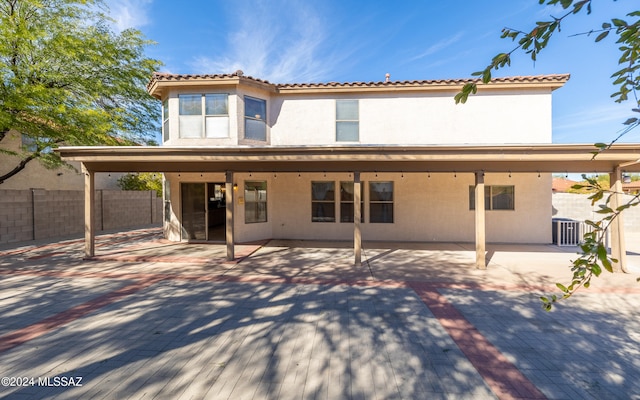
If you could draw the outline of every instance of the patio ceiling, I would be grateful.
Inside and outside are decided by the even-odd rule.
[[[367,172],[529,172],[612,172],[617,166],[628,172],[640,172],[640,143],[628,144],[617,144],[593,158],[595,147],[590,144],[568,145],[564,144],[457,146],[282,146],[186,147],[182,146],[142,147],[62,147],[56,150],[65,161],[81,161],[90,172],[220,172],[224,171],[245,172],[318,172],[354,171]]]

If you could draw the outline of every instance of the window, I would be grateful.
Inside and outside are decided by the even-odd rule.
[[[359,104],[358,100],[336,100],[336,141],[359,141]]]
[[[336,222],[335,213],[335,182],[312,182],[312,222]]]
[[[485,210],[514,210],[515,200],[514,202],[515,194],[514,186],[485,186]],[[469,210],[475,210],[475,186],[469,186]]]
[[[245,223],[254,223],[267,222],[267,186],[266,181],[245,181]]]
[[[354,222],[354,183],[351,181],[340,182],[340,222]],[[361,185],[361,192],[360,196],[361,200],[361,222],[364,222],[364,198],[363,191],[364,185]]]
[[[165,142],[169,140],[169,114],[168,99],[165,99],[162,104],[162,117],[163,121],[162,128],[163,138],[163,142]]]
[[[179,122],[180,138],[219,138],[228,137],[229,131],[228,100],[228,94],[199,94],[195,95],[179,95],[179,111],[180,117]]]
[[[369,182],[369,196],[370,216],[369,221],[372,223],[393,223],[393,182]]]
[[[245,139],[249,139],[262,141],[266,141],[266,101],[264,100],[253,98],[245,96]]]

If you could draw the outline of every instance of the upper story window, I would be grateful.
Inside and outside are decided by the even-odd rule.
[[[336,100],[336,141],[359,141],[359,100]]]
[[[169,112],[168,99],[165,99],[162,104],[162,116],[163,122],[162,124],[163,142],[165,142],[169,140]]]
[[[511,185],[506,186],[485,186],[485,210],[515,210],[515,188]],[[469,210],[475,210],[475,189],[473,186],[469,186]]]
[[[179,95],[179,129],[181,138],[224,138],[229,136],[228,94],[198,94],[194,95]]]
[[[244,100],[245,102],[245,139],[257,140],[262,141],[266,141],[266,101],[264,100],[245,96]]]

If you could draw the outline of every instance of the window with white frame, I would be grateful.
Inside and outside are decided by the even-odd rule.
[[[163,142],[165,142],[169,140],[169,110],[168,99],[165,99],[162,103],[162,117],[163,121],[162,126]]]
[[[485,200],[485,210],[515,210],[515,189],[513,185],[495,185],[493,186],[485,186],[484,192]],[[469,210],[475,210],[475,186],[469,186]]]
[[[336,141],[340,142],[343,141],[359,141],[359,100],[336,100]]]
[[[354,222],[354,181],[342,181],[340,184],[340,222]],[[360,195],[361,203],[360,202],[361,212],[361,222],[364,222],[364,184],[361,185]]]
[[[394,187],[393,182],[389,181],[390,182],[369,182],[369,222],[374,223],[394,223],[394,218],[393,206],[394,200]]]
[[[245,181],[245,223],[254,223],[267,222],[267,181]]]
[[[312,222],[336,222],[335,213],[335,182],[329,181],[315,181],[311,183],[312,199],[311,206],[312,204]]]
[[[245,106],[245,139],[248,139],[262,141],[266,141],[266,102],[265,100],[244,96]]]
[[[229,136],[228,94],[192,94],[192,95],[179,95],[179,129],[181,138],[224,138]]]

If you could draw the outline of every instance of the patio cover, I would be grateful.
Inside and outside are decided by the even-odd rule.
[[[259,146],[203,147],[170,146],[154,147],[61,147],[56,150],[64,160],[81,162],[85,176],[85,256],[89,258],[95,255],[94,237],[95,231],[93,215],[94,177],[95,172],[225,172],[229,207],[227,211],[227,258],[234,259],[233,216],[233,172],[353,172],[354,184],[360,185],[360,172],[443,172],[475,174],[476,252],[476,267],[486,269],[485,253],[484,198],[484,173],[552,173],[556,172],[575,173],[610,173],[612,187],[616,193],[621,193],[622,172],[640,172],[640,143],[628,144],[615,144],[608,149],[595,155],[598,149],[590,144],[477,145],[391,146],[387,145],[329,146]],[[619,260],[618,267],[625,271],[625,246],[622,220],[618,217],[612,226],[612,257]],[[354,224],[354,256],[357,265],[361,259],[360,217],[356,216]],[[621,200],[619,195],[615,195],[613,201],[614,208]],[[359,206],[353,211],[359,213]],[[353,192],[359,195],[359,190]]]

